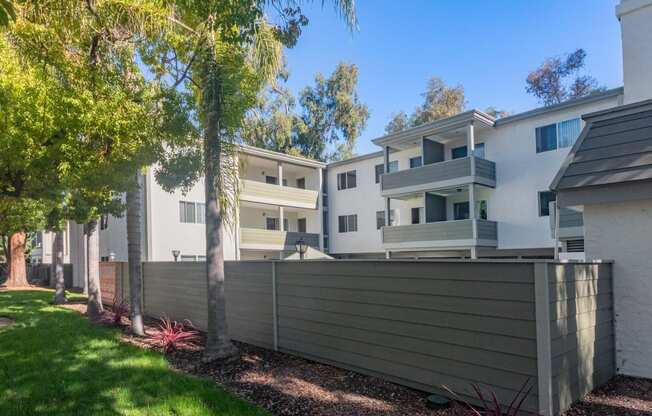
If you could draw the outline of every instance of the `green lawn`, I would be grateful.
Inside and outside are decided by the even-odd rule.
[[[0,292],[0,316],[14,317],[16,324],[0,329],[0,415],[231,415],[235,416],[268,415],[266,412],[228,394],[212,382],[186,376],[172,370],[162,355],[122,343],[117,330],[93,325],[84,317],[75,312],[49,305],[53,293],[41,291],[22,291],[18,292]]]

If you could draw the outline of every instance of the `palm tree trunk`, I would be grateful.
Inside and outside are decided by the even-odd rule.
[[[67,301],[65,293],[64,261],[64,236],[62,230],[57,230],[54,235],[53,246],[53,260],[55,289],[54,304],[63,304]]]
[[[98,319],[104,311],[101,299],[101,294],[99,274],[99,234],[97,224],[97,220],[92,220],[87,223],[87,239],[88,261],[88,299],[87,314],[92,319]]]
[[[127,229],[128,251],[129,277],[130,307],[131,329],[134,334],[140,336],[144,335],[142,311],[142,273],[141,230],[141,176],[138,172],[136,175],[136,187],[132,190],[128,191],[126,195],[127,213]]]
[[[203,359],[207,361],[230,358],[237,352],[228,335],[224,287],[224,251],[222,234],[223,230],[223,213],[219,203],[219,192],[223,191],[218,186],[221,167],[221,159],[220,116],[222,108],[222,95],[214,85],[220,82],[212,79],[203,85],[211,91],[205,91],[204,98],[205,102],[204,107],[206,113],[204,137],[205,187],[206,216],[205,220],[206,236],[206,264],[208,309],[207,332],[207,341]],[[214,68],[209,68],[203,73],[215,76]],[[203,62],[210,66],[214,62]]]
[[[26,234],[23,232],[18,232],[13,234],[9,237],[8,276],[5,286],[10,287],[24,287],[29,286],[27,279],[25,255]]]

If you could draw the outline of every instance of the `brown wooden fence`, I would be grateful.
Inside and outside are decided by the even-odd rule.
[[[610,263],[564,263],[525,261],[411,261],[407,260],[339,261],[326,260],[297,262],[256,261],[226,262],[227,317],[231,338],[377,376],[425,391],[442,392],[443,384],[472,401],[471,383],[489,385],[503,403],[508,403],[525,381],[530,380],[535,386],[525,408],[533,413],[557,414],[586,392],[614,375],[613,319]],[[206,329],[205,263],[157,263],[144,263],[144,303],[146,314],[157,317],[165,315],[177,320],[188,319],[199,328]],[[102,290],[123,295],[126,264],[113,263],[102,266]]]

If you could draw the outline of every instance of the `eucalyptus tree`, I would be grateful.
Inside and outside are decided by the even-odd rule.
[[[208,319],[207,345],[204,358],[209,361],[234,355],[235,350],[228,337],[225,312],[224,281],[223,227],[233,219],[238,197],[238,162],[235,141],[246,111],[254,105],[258,94],[266,83],[273,82],[282,66],[282,50],[284,46],[294,46],[307,20],[294,0],[220,0],[208,1],[179,0],[174,3],[174,14],[170,18],[185,36],[184,40],[159,51],[158,60],[155,55],[146,61],[151,65],[166,69],[177,86],[182,86],[194,99],[195,113],[202,133],[200,138],[194,137],[170,147],[170,153],[161,162],[161,168],[157,173],[157,179],[165,189],[187,189],[204,176],[206,208],[206,264]],[[333,0],[336,9],[352,27],[355,23],[354,0]],[[266,15],[265,11],[272,12],[273,16]]]

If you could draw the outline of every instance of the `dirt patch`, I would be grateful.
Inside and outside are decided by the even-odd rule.
[[[13,318],[12,318],[0,316],[0,329],[11,325],[16,322],[15,321]]]

